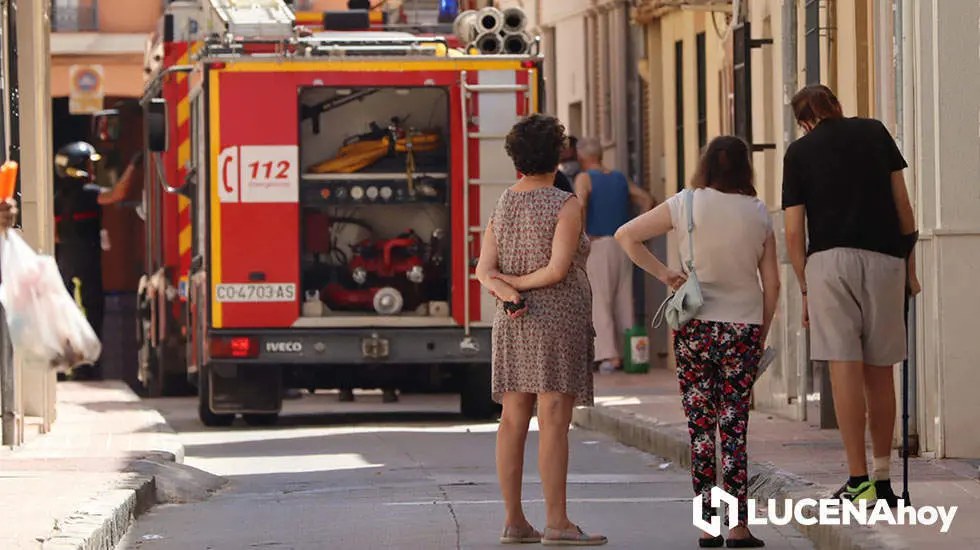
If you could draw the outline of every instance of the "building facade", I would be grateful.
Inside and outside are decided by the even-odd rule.
[[[824,83],[836,90],[847,115],[880,118],[891,131],[910,164],[906,176],[921,232],[917,264],[924,291],[913,303],[910,325],[910,411],[913,448],[936,457],[980,457],[980,437],[971,425],[980,415],[980,402],[968,395],[974,386],[975,345],[970,334],[972,312],[980,308],[980,294],[970,288],[980,240],[980,196],[976,192],[980,170],[980,97],[969,92],[980,82],[979,3],[930,0],[640,0],[633,2],[594,0],[504,0],[499,7],[520,6],[527,11],[542,42],[548,70],[547,110],[562,119],[573,134],[602,137],[610,166],[626,169],[660,200],[677,192],[691,179],[702,147],[714,136],[736,132],[736,27],[748,21],[750,38],[757,41],[749,54],[751,131],[758,192],[774,214],[781,251],[783,294],[769,343],[779,349],[779,358],[755,387],[755,407],[803,421],[820,417],[822,426],[834,427],[825,368],[808,360],[807,333],[802,327],[800,292],[782,245],[781,178],[783,153],[800,134],[787,103],[794,92],[808,83]],[[661,284],[647,280],[646,311],[653,312],[662,296]],[[653,331],[651,349],[664,355],[670,348],[667,333]],[[652,246],[672,263],[677,252],[670,237],[666,246]]]

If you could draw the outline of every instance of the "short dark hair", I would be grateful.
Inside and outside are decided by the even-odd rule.
[[[813,123],[820,119],[839,119],[844,117],[840,102],[832,90],[824,85],[810,85],[797,92],[792,99],[791,103],[797,123]]]
[[[725,193],[740,194],[755,197],[757,193],[753,183],[754,177],[749,148],[745,141],[738,137],[727,135],[715,138],[708,145],[700,160],[692,181],[692,188],[712,188]]]
[[[516,123],[507,136],[505,144],[505,150],[512,160],[517,171],[524,175],[534,175],[551,173],[557,169],[562,151],[567,141],[564,127],[560,121],[554,117],[540,114],[533,114]]]

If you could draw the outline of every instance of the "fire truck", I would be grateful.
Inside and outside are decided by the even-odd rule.
[[[407,388],[434,383],[460,393],[461,413],[470,418],[487,418],[496,412],[490,393],[490,335],[496,300],[478,284],[474,273],[484,228],[500,194],[517,178],[502,141],[517,119],[539,110],[544,95],[538,39],[529,35],[521,10],[469,9],[443,25],[428,26],[366,9],[297,15],[283,0],[202,0],[170,2],[154,43],[147,47],[147,80],[144,98],[146,269],[140,288],[140,379],[153,395],[174,393],[185,380],[197,387],[200,420],[207,426],[229,426],[239,413],[252,426],[276,421],[285,389]]]

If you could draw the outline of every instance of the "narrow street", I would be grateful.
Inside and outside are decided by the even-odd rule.
[[[238,423],[232,429],[205,429],[197,422],[195,399],[166,399],[150,401],[179,433],[186,450],[186,464],[226,477],[230,483],[208,501],[156,507],[141,519],[119,548],[147,550],[237,550],[257,548],[278,550],[415,549],[495,548],[504,517],[494,470],[495,423],[465,423],[457,414],[457,396],[407,395],[396,405],[381,404],[381,395],[360,395],[357,403],[338,403],[333,393],[286,402],[286,413],[278,427],[254,430]],[[583,528],[609,535],[611,549],[669,549],[696,548],[696,533],[691,525],[690,482],[686,473],[656,457],[625,447],[595,433],[574,429],[571,439],[570,514]],[[536,527],[543,528],[544,510],[536,468],[536,428],[532,425],[526,469],[525,497],[529,518]],[[755,529],[771,549],[809,549],[813,547],[791,527]]]

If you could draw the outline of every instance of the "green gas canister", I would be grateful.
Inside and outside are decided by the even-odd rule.
[[[649,370],[649,340],[646,328],[642,325],[637,325],[625,331],[625,339],[624,346],[625,354],[623,366],[624,372],[635,374],[646,374]]]

